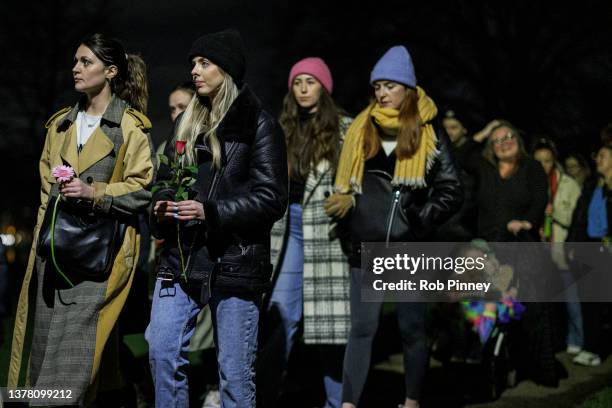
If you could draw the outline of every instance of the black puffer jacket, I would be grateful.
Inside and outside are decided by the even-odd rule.
[[[201,289],[202,300],[206,301],[213,288],[225,291],[243,293],[258,293],[268,288],[271,274],[269,247],[271,226],[284,215],[287,204],[287,163],[284,135],[276,120],[261,108],[261,103],[246,84],[217,129],[217,135],[222,145],[222,163],[220,171],[213,171],[211,150],[200,142],[195,145],[198,164],[198,177],[190,196],[203,203],[206,220],[202,223],[194,221],[181,224],[181,237],[184,259],[191,253],[187,269],[189,284],[194,289]],[[176,277],[180,272],[176,224],[172,222],[158,223],[152,216],[152,231],[156,237],[166,239],[160,262],[160,271],[172,273]],[[171,200],[174,192],[166,189],[155,193],[152,201]],[[169,167],[161,166],[158,180],[170,179]],[[174,143],[168,143],[165,153],[171,158],[175,155]]]
[[[387,242],[426,241],[430,239],[437,228],[459,209],[463,201],[463,192],[448,137],[442,126],[437,126],[436,130],[439,154],[431,168],[427,171],[425,179],[428,187],[413,189],[403,186],[399,188],[391,185],[392,176],[394,172],[396,157],[394,153],[387,157],[382,147],[377,155],[366,161],[365,165],[362,189],[362,194],[356,196],[356,205],[350,216],[349,227],[353,250],[350,259],[351,266],[359,267],[361,262],[361,242]]]

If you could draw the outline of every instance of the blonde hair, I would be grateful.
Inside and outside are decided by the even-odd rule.
[[[207,98],[199,97],[196,92],[184,113],[178,128],[177,134],[175,139],[181,141],[186,141],[186,155],[187,163],[191,165],[196,163],[195,151],[194,147],[197,136],[204,133],[203,142],[207,142],[211,149],[213,157],[213,166],[218,169],[221,167],[221,147],[220,142],[216,134],[216,130],[232,104],[238,95],[239,91],[232,78],[219,68],[224,77],[224,79],[212,101]]]

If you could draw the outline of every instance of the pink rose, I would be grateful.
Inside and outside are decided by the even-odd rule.
[[[185,152],[185,147],[187,143],[186,141],[176,141],[175,148],[176,146],[176,151],[179,156],[182,156]]]
[[[74,176],[75,174],[73,168],[69,166],[61,165],[57,165],[59,166],[54,167],[51,172],[51,175],[56,178],[59,183],[62,183],[70,181]]]

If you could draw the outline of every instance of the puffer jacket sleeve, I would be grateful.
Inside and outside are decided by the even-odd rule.
[[[459,176],[459,172],[456,166],[449,138],[442,126],[438,126],[437,133],[439,150],[438,161],[432,170],[434,171],[433,178],[430,185],[431,190],[427,201],[419,213],[419,216],[424,227],[428,229],[437,227],[450,218],[453,214],[457,212],[463,203],[464,195]]]
[[[251,187],[248,194],[220,200],[211,200],[204,203],[204,207],[207,227],[213,230],[221,230],[225,232],[241,231],[259,228],[271,228],[274,222],[280,219],[286,210],[288,198],[288,177],[286,149],[283,131],[277,122],[268,114],[262,111],[258,120],[258,124],[252,147],[249,168]]]
[[[155,167],[154,151],[150,136],[132,123],[123,124],[125,155],[123,161],[122,181],[110,183],[94,183],[95,192],[94,201],[94,209],[101,212],[125,215],[131,215],[146,210],[151,201],[150,187],[155,177]]]

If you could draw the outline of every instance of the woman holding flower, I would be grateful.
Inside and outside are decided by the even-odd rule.
[[[274,119],[262,109],[260,103],[249,87],[244,83],[245,59],[240,34],[233,29],[202,36],[193,43],[189,56],[197,95],[178,119],[174,142],[167,145],[153,200],[152,229],[156,237],[165,239],[153,301],[150,323],[145,335],[149,345],[149,356],[155,385],[157,406],[188,406],[189,399],[186,372],[188,348],[198,313],[206,304],[211,308],[219,368],[221,401],[223,407],[255,407],[255,363],[261,295],[270,285],[270,233],[273,223],[281,218],[287,206],[287,169],[284,137],[281,129]]]
[[[24,384],[41,389],[70,389],[72,398],[61,403],[87,405],[95,398],[97,388],[114,389],[117,385],[101,383],[101,362],[111,363],[116,337],[116,322],[130,289],[138,255],[140,238],[136,226],[136,214],[145,210],[152,196],[147,189],[154,179],[153,153],[149,135],[150,122],[140,111],[146,111],[147,91],[145,64],[139,57],[126,54],[121,42],[95,33],[84,40],[76,50],[72,72],[76,90],[85,95],[76,105],[58,112],[45,124],[48,130],[40,162],[41,200],[31,253],[18,304],[9,373],[8,387]],[[111,221],[120,219],[125,227],[111,259],[107,273],[101,271],[97,277],[84,276],[78,267],[68,268],[63,260],[41,253],[38,235],[45,236],[44,220],[46,212],[57,208],[57,204],[66,204],[66,213],[83,211],[93,218],[104,218]],[[33,326],[32,336],[25,336],[29,320]],[[31,341],[31,355],[26,357],[23,352],[29,348],[25,341]],[[35,293],[35,302],[28,302],[29,295]],[[89,236],[93,240],[89,248],[101,241]],[[35,402],[48,405],[50,401],[39,400]],[[104,249],[95,247],[94,253]]]

